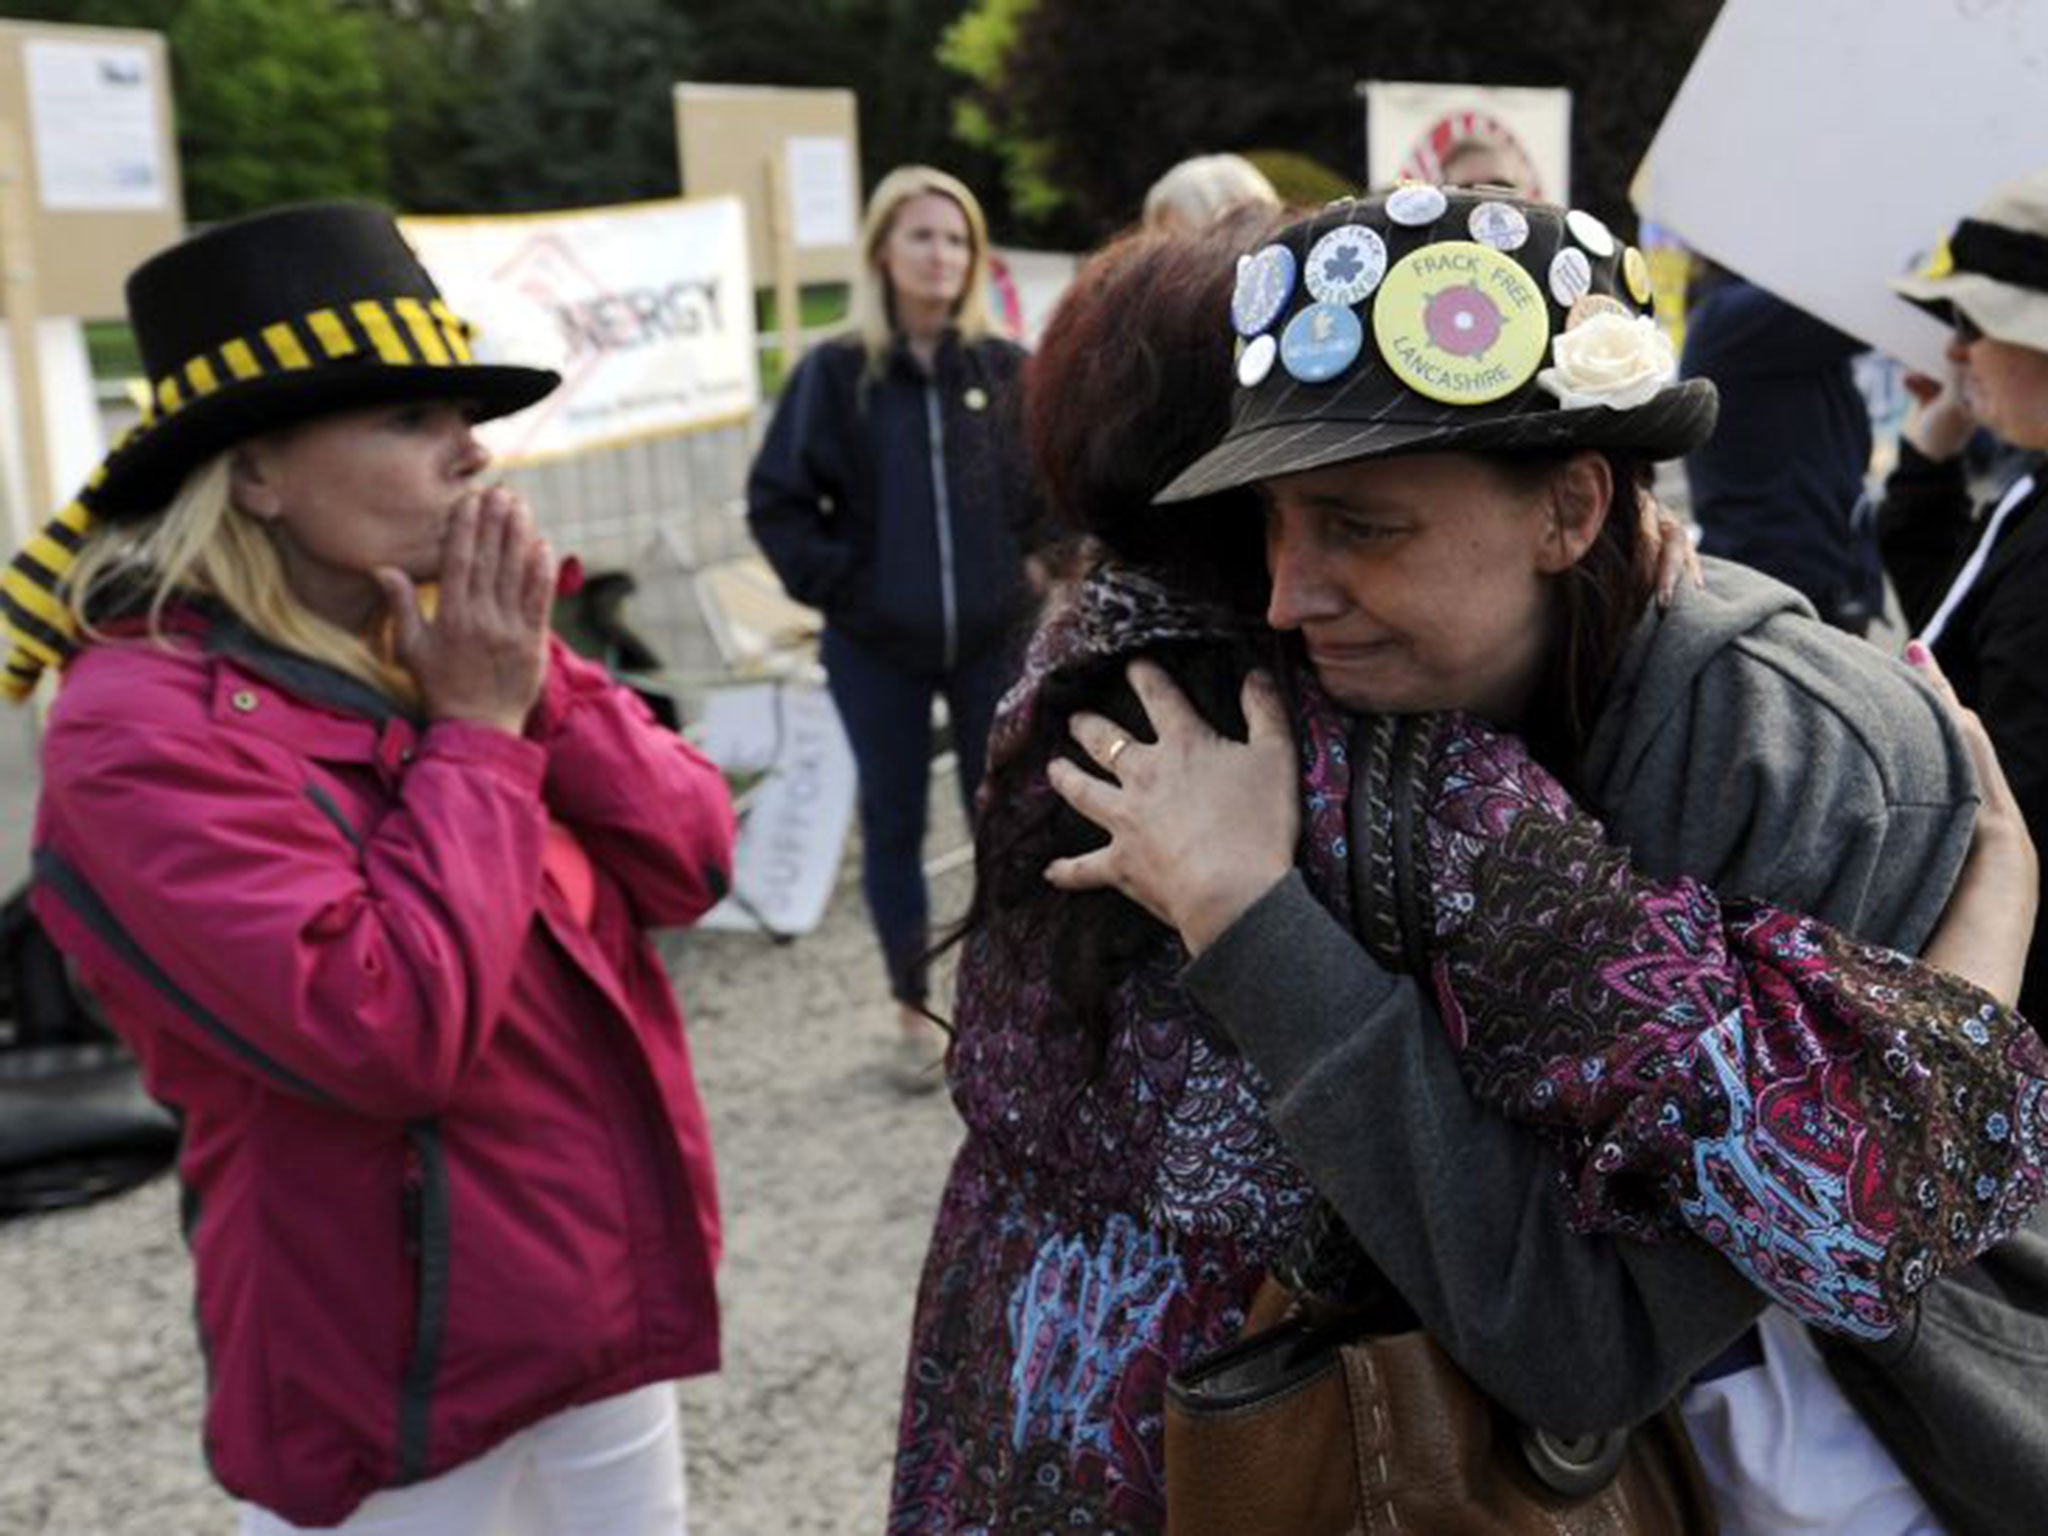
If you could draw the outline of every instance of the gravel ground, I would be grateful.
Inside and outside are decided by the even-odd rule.
[[[716,1142],[726,1222],[723,1373],[679,1388],[697,1536],[824,1536],[881,1529],[906,1336],[918,1267],[959,1125],[943,1093],[908,1099],[894,1090],[884,1064],[895,1023],[849,859],[821,929],[788,947],[745,935],[690,933],[669,944]],[[208,1536],[233,1530],[232,1506],[207,1477],[197,1446],[202,1382],[190,1324],[190,1285],[168,1177],[81,1211],[0,1225],[0,1536]],[[19,729],[0,738],[0,855],[21,869],[33,786]],[[951,797],[935,784],[934,852],[963,840]],[[968,877],[957,870],[936,882],[935,907],[943,913],[964,903]]]

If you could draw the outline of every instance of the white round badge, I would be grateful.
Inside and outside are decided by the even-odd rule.
[[[1613,256],[1617,248],[1617,242],[1608,227],[1596,216],[1579,209],[1572,209],[1566,213],[1566,224],[1573,238],[1595,257],[1605,259]]]
[[[1419,227],[1431,224],[1443,216],[1448,206],[1447,198],[1441,189],[1431,185],[1411,184],[1401,186],[1387,196],[1385,207],[1388,218],[1395,223],[1408,227]]]
[[[1233,324],[1240,335],[1251,337],[1268,328],[1284,309],[1292,293],[1296,275],[1296,258],[1288,247],[1276,243],[1268,245],[1240,264],[1232,304]]]
[[[1558,251],[1551,264],[1548,277],[1551,294],[1559,305],[1568,309],[1591,289],[1592,277],[1591,264],[1584,252],[1568,246]]]
[[[1335,304],[1355,304],[1370,296],[1380,283],[1387,265],[1386,246],[1376,231],[1360,225],[1345,225],[1324,234],[1311,249],[1305,266],[1304,281],[1309,293],[1318,301]]]
[[[1474,208],[1467,223],[1473,239],[1479,243],[1501,252],[1511,252],[1521,247],[1529,236],[1529,226],[1525,215],[1512,205],[1499,202],[1485,202]]]
[[[1237,378],[1243,388],[1253,388],[1262,383],[1271,372],[1279,350],[1275,337],[1269,332],[1254,337],[1243,348],[1237,361]]]

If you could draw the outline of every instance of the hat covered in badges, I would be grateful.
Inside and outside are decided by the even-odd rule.
[[[149,402],[142,422],[116,446],[81,500],[98,516],[149,515],[167,504],[191,469],[248,436],[321,414],[399,400],[443,398],[474,402],[479,420],[509,414],[542,399],[560,380],[551,370],[475,362],[466,324],[454,316],[387,210],[365,203],[337,202],[280,208],[217,226],[155,254],[129,275],[126,291],[129,315],[148,378]]]
[[[1231,425],[1221,443],[1179,475],[1156,500],[1182,501],[1289,473],[1394,453],[1610,448],[1661,458],[1683,454],[1710,436],[1718,404],[1713,385],[1703,380],[1679,382],[1671,345],[1648,312],[1651,291],[1645,259],[1590,214],[1525,200],[1493,188],[1451,189],[1407,183],[1381,195],[1334,203],[1241,258],[1228,323],[1240,338]]]
[[[1959,222],[1921,274],[1892,281],[1892,289],[1951,326],[1959,311],[1985,336],[2048,353],[2048,169],[2001,185],[1972,215]]]

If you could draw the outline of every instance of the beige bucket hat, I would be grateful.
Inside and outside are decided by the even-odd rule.
[[[1985,335],[2012,344],[2048,353],[2048,168],[2000,185],[1981,206],[1957,225],[1921,273],[1891,282],[1895,291],[1952,327],[1959,312]]]

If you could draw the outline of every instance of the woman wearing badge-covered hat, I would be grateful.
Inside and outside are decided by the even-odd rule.
[[[1963,699],[1983,717],[2036,842],[2048,836],[2048,544],[2048,518],[2039,513],[2048,489],[2048,170],[2005,184],[1954,230],[1932,272],[1893,283],[1897,291],[1953,328],[1947,356],[1952,372],[1909,422],[1880,509],[1880,541],[1907,619],[1934,653]],[[1963,465],[1963,447],[1981,426],[2018,452],[2009,480],[1974,517]],[[2020,1007],[2038,1021],[2048,1016],[2048,945],[2036,944],[2030,958]]]
[[[1267,654],[1257,521],[1241,492],[1192,507],[1144,505],[1224,425],[1226,341],[1210,319],[1227,295],[1230,257],[1263,226],[1252,213],[1208,236],[1126,242],[1087,265],[1047,331],[1027,389],[1027,424],[1051,506],[1110,552],[1036,636],[1024,679],[998,722],[961,978],[950,1078],[968,1133],[941,1207],[914,1323],[890,1529],[924,1532],[1017,1522],[1151,1530],[1161,1521],[1160,1416],[1165,1375],[1231,1336],[1252,1291],[1300,1225],[1321,1168],[1310,1148],[1305,1171],[1273,1135],[1297,1119],[1207,1025],[1175,974],[1185,955],[1166,930],[1108,890],[1061,898],[1039,875],[1044,858],[1100,844],[1052,795],[1072,711],[1113,714],[1122,728],[1096,741],[1090,714],[1074,729],[1109,774],[1142,748],[1138,708],[1117,689],[1126,657],[1159,655],[1222,731],[1275,708],[1239,691],[1245,668]],[[1370,1167],[1381,1204],[1403,1205],[1393,1168],[1404,1155],[1526,1188],[1521,1215],[1465,1247],[1519,1228],[1520,1299],[1550,1337],[1530,1360],[1486,1361],[1484,1302],[1420,1309],[1523,1414],[1568,1430],[1621,1423],[1655,1409],[1760,1303],[1732,1269],[1703,1254],[1577,1237],[1530,1144],[1501,1149],[1514,1128],[1475,1104],[1447,1055],[1400,1065],[1397,1049],[1357,1083],[1416,1086],[1404,1131],[1437,1126]],[[1341,910],[1361,849],[1347,841],[1345,732],[1311,677],[1291,691],[1303,740],[1303,864],[1314,890]],[[1364,992],[1330,976],[1322,910],[1285,919],[1291,943],[1252,984],[1277,1024],[1313,1003],[1351,1025]],[[1560,1406],[1559,1389],[1636,1347],[1652,1357]],[[1423,1225],[1459,1226],[1473,1192],[1439,1182]],[[1480,977],[1506,992],[1548,995],[1539,975],[1484,965]],[[1243,854],[1259,842],[1196,815],[1180,827]],[[1293,753],[1254,727],[1266,775],[1292,783]],[[1939,980],[1892,978],[1935,1014]],[[1625,1035],[1639,996],[1599,1014]],[[1620,915],[1593,886],[1580,904],[1606,922]],[[1736,966],[1761,977],[1775,962],[1754,946]],[[1722,963],[1666,957],[1701,979]],[[1669,897],[1630,885],[1621,905]],[[1494,919],[1500,894],[1488,885],[1477,910]],[[1998,1011],[1999,1039],[2025,1028]],[[1258,795],[1234,807],[1263,820]],[[1611,1228],[1614,1208],[1585,1218]]]
[[[1548,1107],[1487,1052],[1516,1042],[1532,1015],[1472,954],[1506,956],[1575,1005],[1548,1030],[1606,1014],[1604,936],[1562,926],[1533,865],[1470,856],[1520,816],[1444,831],[1516,776],[1467,738],[1489,725],[1517,731],[1645,872],[1804,909],[1856,936],[1911,952],[1921,947],[1966,861],[2003,893],[2032,890],[2033,852],[1987,760],[1987,816],[1971,852],[1978,785],[1966,732],[1907,669],[1820,626],[1797,595],[1743,569],[1706,561],[1706,582],[1659,610],[1637,510],[1651,460],[1681,453],[1712,428],[1712,387],[1681,383],[1649,317],[1641,260],[1594,218],[1499,196],[1410,187],[1305,219],[1243,261],[1231,309],[1237,390],[1224,439],[1163,492],[1161,511],[1248,486],[1264,504],[1270,619],[1338,706],[1418,723],[1382,727],[1398,749],[1347,838],[1351,862],[1385,848],[1394,890],[1465,867],[1370,954],[1327,918],[1296,875],[1292,775],[1199,722],[1157,672],[1132,669],[1150,727],[1078,715],[1073,734],[1110,782],[1055,763],[1053,786],[1111,838],[1105,849],[1054,863],[1046,876],[1067,889],[1114,887],[1168,923],[1196,956],[1185,981],[1267,1081],[1273,1121],[1372,1258],[1451,1354],[1503,1403],[1598,1428],[1650,1411],[1746,1325],[1751,1308],[1721,1261],[1684,1245],[1630,1258],[1629,1313],[1545,1237],[1558,1223],[1552,1170],[1467,1137],[1474,1111],[1409,1091],[1442,1069],[1439,1026],[1388,972],[1417,928],[1452,957],[1452,1031],[1495,1106],[1542,1123]],[[1927,1529],[1925,1497],[1960,1529],[2013,1530],[2011,1510],[2035,1508],[2032,1436],[1998,1405],[2026,1370],[1996,1350],[1927,1339],[1930,1318],[1967,1319],[1985,1288],[2022,1335],[2040,1328],[2023,1287],[2040,1234],[2030,1228],[1919,1296],[1921,1346],[1882,1356],[1827,1342],[1828,1369],[1788,1313],[1767,1314],[1759,1366],[1718,1370],[1686,1402],[1728,1529],[1840,1528],[1850,1505],[1877,1530]],[[1986,923],[1943,926],[1942,964],[2016,987],[2032,899],[1978,903]],[[2012,1124],[1951,1126],[1956,1146],[1998,1144]],[[1941,1404],[1942,1433],[1907,1427],[1914,1405]],[[1771,1420],[1771,1403],[1795,1404],[1796,1425]],[[1607,867],[1587,845],[1580,879]],[[1497,1203],[1474,1217],[1474,1186]],[[1587,1356],[1624,1367],[1587,1373]]]
[[[518,494],[491,483],[474,423],[531,405],[559,382],[544,370],[481,363],[387,212],[361,204],[287,208],[218,227],[159,253],[129,278],[129,310],[152,382],[152,411],[1,580],[15,691],[63,665],[43,747],[35,909],[183,1123],[180,1169],[207,1373],[206,1456],[254,1534],[298,1529],[487,1530],[681,1532],[685,1497],[671,1380],[716,1368],[718,1226],[710,1151],[672,990],[643,930],[692,921],[726,889],[734,822],[717,770],[547,633],[557,562]]]

